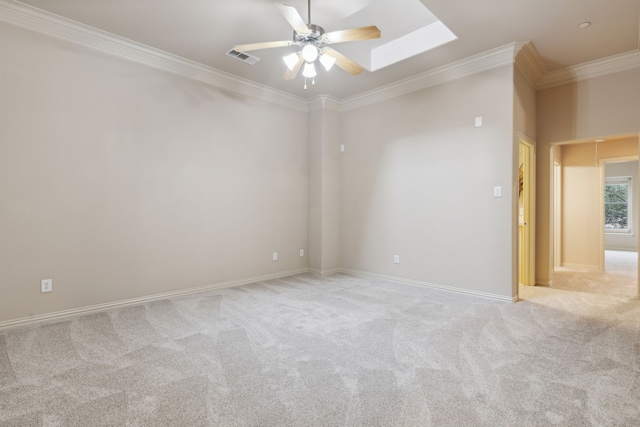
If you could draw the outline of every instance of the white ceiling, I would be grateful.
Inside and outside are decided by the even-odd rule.
[[[285,66],[281,58],[291,47],[250,52],[262,60],[252,66],[223,55],[235,44],[292,39],[292,29],[273,5],[283,1],[272,0],[21,0],[27,4],[129,39],[304,98],[311,98],[321,94],[343,99],[515,41],[532,41],[549,72],[554,70],[638,49],[640,37],[640,0],[418,0],[427,8],[457,36],[457,40],[374,72],[366,71],[355,77],[335,67],[328,73],[320,69],[315,85],[304,92],[301,75],[294,81],[281,81]],[[426,18],[410,20],[391,16],[389,8],[405,8],[410,11],[417,0],[311,0],[312,22],[328,31],[376,24],[381,30],[383,44],[424,24]],[[374,46],[374,40],[334,45],[335,49],[360,61],[366,51]],[[306,21],[307,0],[283,0],[287,4],[295,7]],[[578,29],[578,25],[586,20],[593,24],[585,29]]]

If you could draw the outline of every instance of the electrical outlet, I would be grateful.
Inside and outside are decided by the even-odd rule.
[[[300,255],[300,257],[304,257],[304,249],[300,249],[299,253]]]
[[[272,257],[273,261],[277,261],[278,259],[278,254],[277,252],[273,252],[273,256]]]
[[[400,263],[400,259],[399,255],[394,255],[394,262],[395,264],[399,264]]]
[[[45,280],[41,280],[41,292],[43,293],[52,291],[52,279],[43,279]]]

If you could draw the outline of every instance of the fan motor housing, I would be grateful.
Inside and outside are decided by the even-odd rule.
[[[299,44],[303,44],[312,43],[317,44],[322,42],[321,38],[325,34],[325,30],[321,27],[317,25],[311,24],[306,25],[310,30],[310,32],[305,34],[300,34],[294,30],[293,39],[295,43]]]

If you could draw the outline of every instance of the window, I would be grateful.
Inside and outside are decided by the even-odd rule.
[[[617,177],[613,178],[605,177],[604,196],[605,228],[605,233],[631,233],[631,210],[630,195],[632,194],[631,187],[631,177]]]

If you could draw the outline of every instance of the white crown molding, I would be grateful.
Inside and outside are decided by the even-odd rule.
[[[547,72],[544,64],[533,43],[529,42],[518,43],[516,49],[515,62],[516,66],[531,86],[531,87],[536,88],[539,81],[544,77]]]
[[[417,75],[346,99],[342,100],[342,111],[347,111],[383,101],[399,96],[484,71],[513,63],[515,54],[516,43],[512,43],[505,46],[490,50]]]
[[[444,291],[470,295],[505,302],[515,303],[519,298],[516,296],[507,296],[496,294],[443,285],[436,284],[398,277],[392,276],[388,276],[375,273],[348,269],[341,269],[341,273],[351,274],[357,276],[375,278],[396,282],[418,286]]]
[[[311,112],[321,110],[330,110],[339,112],[342,111],[341,102],[340,100],[330,96],[324,95],[320,95],[310,100],[308,104],[308,111]]]
[[[640,68],[640,50],[635,50],[625,53],[585,63],[575,66],[553,71],[546,74],[538,83],[536,87],[537,90],[547,89],[580,81],[608,75],[632,69]]]
[[[255,83],[187,59],[120,37],[13,0],[0,0],[0,20],[24,28],[79,45],[111,54],[118,57],[205,83],[217,87],[307,113],[308,107],[306,100],[266,86]]]
[[[164,299],[194,294],[222,288],[234,287],[259,282],[283,278],[310,272],[307,268],[293,270],[236,280],[229,281],[182,290],[117,301],[109,303],[83,307],[11,320],[0,322],[0,330],[49,321],[54,321],[73,316],[93,313],[106,310],[141,304]]]
[[[305,112],[326,109],[342,112],[351,110],[494,68],[515,63],[529,83],[538,90],[550,88],[632,69],[640,68],[640,49],[567,68],[546,73],[543,62],[532,44],[519,42],[487,51],[382,87],[343,99],[321,96],[308,100],[204,65],[85,25],[22,3],[16,0],[0,0],[0,20],[8,23],[66,41],[201,82],[220,88],[299,111]]]

